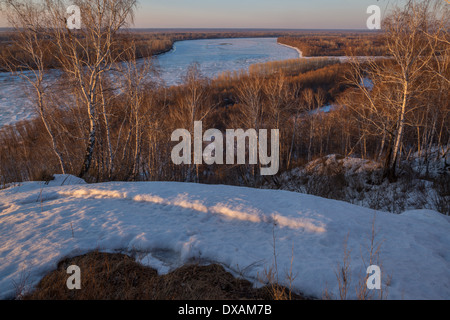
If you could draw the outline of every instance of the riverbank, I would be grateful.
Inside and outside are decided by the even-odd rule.
[[[303,58],[303,55],[302,50],[301,52],[298,48],[288,45],[278,42],[278,38],[277,37],[277,42],[279,45],[287,47],[293,49],[297,51],[299,55],[299,58]]]

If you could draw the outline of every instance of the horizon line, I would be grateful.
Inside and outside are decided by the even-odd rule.
[[[383,30],[371,30],[364,28],[257,28],[235,27],[181,27],[128,27],[126,28],[120,28],[123,30],[175,30],[173,31],[180,30],[216,30],[218,31],[223,30],[246,31],[250,30],[261,31],[351,31],[366,32],[375,33]],[[14,27],[0,27],[0,30],[14,30]]]

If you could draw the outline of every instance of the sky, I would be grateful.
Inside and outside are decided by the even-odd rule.
[[[380,6],[382,12],[394,3],[401,3],[401,0],[227,0],[223,1],[211,0],[140,0],[135,21],[135,27],[140,28],[243,28],[298,29],[365,29],[367,20],[371,14],[366,13],[369,6],[375,4]],[[0,17],[0,27],[7,27],[5,19]]]
[[[210,0],[141,0],[139,10],[137,11],[136,22],[136,27],[163,28],[276,28],[299,29],[361,29],[366,28],[366,22],[370,15],[366,11],[370,5],[377,4],[383,10],[390,1],[386,0],[261,0],[228,0],[224,1]],[[399,2],[394,0],[390,2]]]

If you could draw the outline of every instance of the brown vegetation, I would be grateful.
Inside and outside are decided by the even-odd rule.
[[[58,265],[57,269],[44,277],[36,287],[34,291],[24,296],[23,300],[249,300],[274,300],[271,287],[254,288],[252,284],[245,280],[236,278],[219,265],[215,264],[203,266],[196,264],[186,265],[165,275],[158,275],[156,270],[150,268],[137,263],[132,257],[122,254],[113,254],[94,252],[82,256],[62,260]],[[71,264],[79,267],[81,271],[81,290],[69,290],[65,284],[68,278],[67,269]],[[304,300],[302,296],[290,292],[290,299],[295,300]]]
[[[355,33],[333,33],[333,34],[323,32],[319,33],[307,34],[292,36],[283,36],[278,39],[279,43],[291,46],[299,49],[304,57],[335,56],[345,56],[349,55],[362,56],[383,56],[387,55],[388,51],[385,45],[382,34],[365,32]]]
[[[144,82],[132,92],[139,94],[139,99],[127,94],[115,95],[106,90],[108,82],[101,83],[104,89],[105,111],[96,120],[98,130],[90,181],[142,179],[155,180],[192,180],[186,176],[188,168],[184,166],[176,166],[171,163],[170,153],[174,143],[170,142],[170,134],[177,128],[190,128],[194,121],[203,119],[205,128],[249,128],[250,124],[243,121],[250,118],[241,116],[248,111],[248,95],[255,91],[262,113],[260,127],[276,127],[282,129],[282,158],[286,163],[289,157],[297,159],[300,155],[302,135],[307,123],[313,118],[327,121],[332,117],[312,116],[306,114],[322,104],[332,100],[344,88],[334,82],[347,67],[335,65],[290,77],[280,74],[276,76],[245,76],[225,82],[221,79],[212,82],[193,74],[190,82],[180,87],[164,88],[155,87],[151,82]],[[37,119],[18,123],[11,127],[5,127],[0,130],[0,136],[3,141],[1,152],[1,175],[5,182],[33,179],[40,171],[61,172],[57,157],[46,157],[46,161],[41,161],[52,149],[51,141],[43,128],[42,119]],[[78,175],[78,163],[82,162],[83,136],[89,120],[76,99],[70,104],[64,103],[62,108],[52,107],[61,102],[55,95],[49,95],[46,104],[47,118],[53,130],[58,132],[57,147],[61,151],[69,173]],[[246,175],[247,168],[213,167],[207,175],[200,175],[198,181],[238,183],[239,176]],[[280,85],[285,98],[272,95],[271,86]],[[299,88],[309,89],[313,96],[306,97],[300,94]],[[321,126],[322,130],[332,130],[333,121],[327,127]],[[220,172],[228,172],[223,181]],[[291,149],[293,133],[296,142]],[[299,125],[295,134],[292,130],[295,125]],[[323,154],[332,150],[323,147]],[[133,174],[135,166],[140,175]],[[298,122],[291,122],[296,114]],[[248,89],[240,92],[236,88]],[[200,172],[206,172],[204,167]],[[140,137],[137,141],[136,134]]]
[[[136,58],[137,46],[131,44],[123,54],[127,61],[112,84],[111,77],[100,76],[99,70],[91,69],[91,75],[98,76],[95,86],[90,83],[88,75],[74,77],[73,68],[65,70],[60,82],[42,92],[39,84],[40,78],[30,80],[37,84],[36,103],[39,118],[0,129],[0,184],[37,179],[45,173],[67,173],[79,175],[82,165],[84,178],[89,182],[121,180],[170,181],[194,181],[204,183],[216,183],[259,187],[267,183],[280,188],[279,177],[261,177],[255,174],[259,168],[253,165],[175,165],[171,160],[171,152],[175,144],[171,139],[172,131],[181,128],[192,130],[194,121],[203,121],[203,128],[230,129],[280,129],[280,174],[310,161],[333,153],[384,162],[385,175],[393,180],[403,172],[408,173],[405,163],[416,151],[422,166],[447,158],[449,138],[449,91],[450,80],[448,34],[442,26],[450,15],[434,15],[430,8],[416,6],[397,10],[383,36],[383,45],[388,48],[392,58],[369,61],[351,60],[347,63],[338,63],[333,59],[299,59],[253,66],[249,72],[238,74],[225,74],[214,80],[204,78],[195,64],[187,70],[183,85],[169,88],[156,85],[152,64],[138,65]],[[73,62],[70,53],[60,49],[58,56]],[[32,30],[25,34],[37,48],[46,49],[32,39]],[[87,55],[80,54],[79,59],[89,66],[92,62]],[[330,112],[321,112],[321,107],[332,104],[335,108]],[[83,91],[86,86],[92,89],[87,97]],[[90,166],[86,167],[86,155],[90,156]],[[35,50],[27,55],[32,58]],[[406,22],[397,25],[402,18]],[[108,63],[115,58],[108,57]],[[413,22],[419,24],[411,28]]]
[[[116,48],[124,48],[132,44],[136,47],[135,54],[135,59],[150,57],[168,52],[173,49],[174,43],[178,41],[209,39],[244,38],[275,37],[284,37],[288,35],[307,34],[312,34],[312,33],[296,31],[254,31],[242,29],[233,31],[221,30],[158,30],[136,29],[123,29],[117,35],[117,43]],[[21,61],[25,61],[36,69],[37,65],[33,65],[33,60],[23,52],[23,48],[18,45],[18,36],[17,31],[7,30],[0,33],[0,72],[8,72],[10,68],[7,62],[8,58],[12,57],[16,57]],[[58,61],[50,54],[45,57],[45,64],[47,68],[59,68]],[[41,37],[42,44],[52,45],[50,42]],[[119,61],[126,59],[123,55],[116,58]]]

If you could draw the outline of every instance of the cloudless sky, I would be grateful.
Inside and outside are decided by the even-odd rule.
[[[364,29],[368,18],[367,7],[373,4],[379,5],[383,13],[387,6],[403,2],[402,0],[227,0],[223,1],[213,0],[140,0],[138,9],[136,13],[135,27],[140,28],[276,28],[299,29]],[[0,16],[0,27],[6,26],[6,22]]]
[[[400,3],[396,0],[273,0],[227,0],[223,1],[211,0],[141,0],[139,9],[136,16],[136,26],[141,27],[176,28],[180,27],[189,28],[277,28],[308,29],[361,29],[366,28],[366,22],[369,16],[366,9],[373,4],[378,4],[383,11],[389,3]]]

